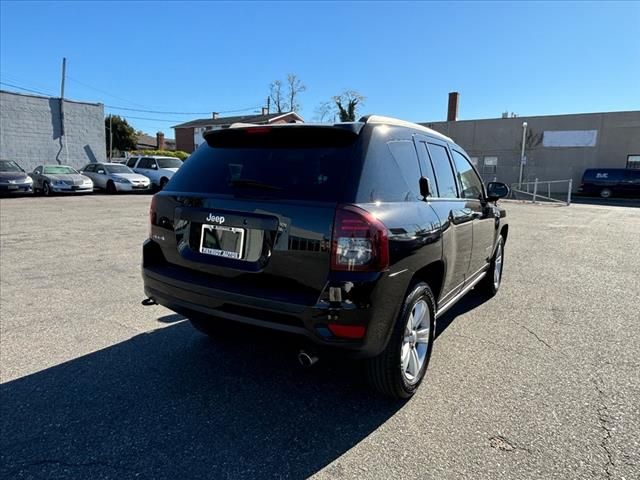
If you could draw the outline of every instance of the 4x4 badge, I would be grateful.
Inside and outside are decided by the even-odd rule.
[[[214,223],[218,223],[221,224],[225,222],[225,217],[223,216],[214,216],[214,215],[210,213],[206,219],[206,221]]]

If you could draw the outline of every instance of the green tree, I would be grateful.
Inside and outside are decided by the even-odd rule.
[[[336,106],[338,115],[342,122],[350,122],[356,121],[358,105],[362,105],[364,103],[365,97],[354,90],[347,90],[339,95],[332,98]]]
[[[106,147],[107,154],[109,154],[110,142],[111,136],[112,134],[112,148],[121,152],[130,151],[136,149],[137,140],[137,136],[133,127],[129,125],[126,119],[116,115],[110,115],[105,118],[105,125]]]

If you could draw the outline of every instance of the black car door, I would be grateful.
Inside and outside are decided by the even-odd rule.
[[[458,198],[458,189],[449,152],[446,144],[438,139],[416,134],[415,139],[423,171],[431,172],[435,181],[430,182],[433,194],[429,199],[429,203],[436,213],[441,221],[443,241],[443,257],[445,264],[445,274],[440,301],[441,303],[458,292],[463,286],[469,267],[472,252],[473,218],[472,211],[466,207],[463,199]]]
[[[627,169],[624,174],[623,180],[621,182],[620,188],[621,194],[627,197],[640,198],[640,169]]]
[[[450,146],[452,156],[456,170],[460,195],[465,203],[465,208],[471,210],[473,218],[473,243],[471,260],[467,279],[470,279],[487,265],[492,254],[496,231],[496,222],[495,211],[485,200],[483,183],[465,154],[457,146]]]

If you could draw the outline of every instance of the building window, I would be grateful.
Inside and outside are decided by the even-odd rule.
[[[482,173],[489,174],[495,174],[497,170],[498,158],[497,156],[485,156],[483,159],[483,166]]]
[[[628,155],[627,160],[627,168],[632,169],[640,169],[640,155]]]
[[[479,162],[478,164],[479,158],[476,156],[471,156],[470,159],[471,164],[477,169],[479,168]]]

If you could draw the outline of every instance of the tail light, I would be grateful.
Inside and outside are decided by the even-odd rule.
[[[149,236],[151,239],[152,231],[152,226],[157,224],[157,215],[156,211],[157,203],[157,198],[155,194],[152,198],[150,206],[149,215]]]
[[[347,205],[338,208],[335,215],[331,257],[331,268],[335,271],[381,271],[387,268],[389,264],[389,249],[387,229],[382,223],[371,214],[355,206]]]

